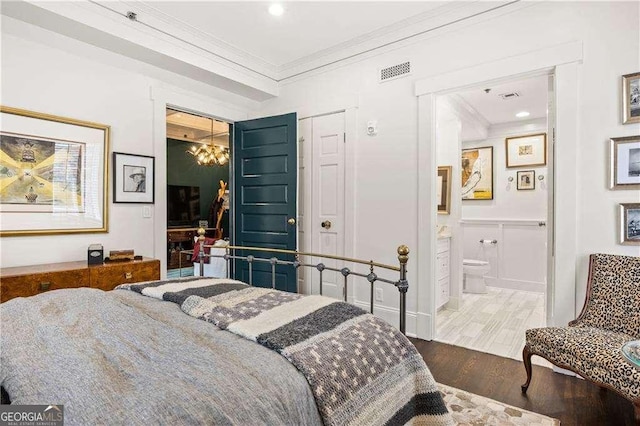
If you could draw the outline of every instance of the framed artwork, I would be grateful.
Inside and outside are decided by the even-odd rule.
[[[517,190],[535,190],[535,171],[531,170],[526,171],[517,171]]]
[[[615,190],[624,189],[640,189],[640,136],[614,138],[610,139],[610,188]]]
[[[640,122],[640,72],[624,75],[622,77],[623,94],[622,96],[623,104],[623,124],[637,123]]]
[[[108,160],[110,127],[106,125],[9,107],[0,105],[0,236],[15,236],[84,233],[99,233],[108,231]]]
[[[619,243],[626,245],[640,245],[640,203],[624,203],[620,205],[620,220]]]
[[[437,185],[438,214],[450,214],[451,200],[451,180],[452,166],[438,166]]]
[[[143,203],[154,204],[155,172],[154,167],[155,157],[140,155],[113,152],[113,190],[115,203]]]
[[[546,141],[546,133],[541,133],[507,138],[505,140],[506,164],[506,168],[543,166],[546,165],[547,152]]]
[[[465,149],[462,150],[462,199],[467,200],[493,200],[493,147],[488,147],[484,147]]]

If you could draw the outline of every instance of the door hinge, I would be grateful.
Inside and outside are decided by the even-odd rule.
[[[343,133],[343,143],[346,143],[346,133]]]
[[[556,141],[556,131],[555,127],[553,128],[552,129],[552,139],[555,144]]]

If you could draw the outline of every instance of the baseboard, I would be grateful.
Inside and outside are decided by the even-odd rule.
[[[488,286],[508,289],[532,292],[540,293],[544,293],[546,290],[546,283],[519,280],[501,279],[485,277],[486,285]]]
[[[399,317],[400,313],[399,309],[382,305],[374,304],[373,314],[378,317],[384,320],[393,326],[397,328],[399,327]],[[413,337],[419,337],[420,334],[416,331],[417,317],[416,312],[406,311],[406,335]],[[370,303],[357,300],[353,300],[351,303],[359,307],[368,312],[370,309]]]
[[[458,311],[460,307],[461,302],[459,297],[450,297],[449,301],[444,305],[445,308],[449,310],[453,310]]]
[[[561,368],[554,365],[553,364],[552,370],[557,373],[569,376],[573,376],[578,378],[583,379],[580,375],[577,374],[572,371]]]

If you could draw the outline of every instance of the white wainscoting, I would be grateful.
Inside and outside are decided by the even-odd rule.
[[[491,269],[486,278],[487,285],[497,287],[528,291],[545,292],[546,288],[547,248],[547,231],[544,220],[476,219],[466,219],[461,221],[463,244],[463,258],[468,259],[484,260],[490,263]],[[496,240],[497,244],[481,244],[479,240]]]

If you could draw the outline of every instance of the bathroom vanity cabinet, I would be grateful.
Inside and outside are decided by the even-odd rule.
[[[438,309],[440,308],[448,302],[450,298],[450,238],[441,238],[437,240],[436,261],[437,276],[436,299],[436,305]]]

